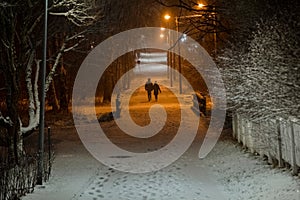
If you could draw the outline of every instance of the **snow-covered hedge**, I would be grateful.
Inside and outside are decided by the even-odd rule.
[[[289,21],[284,21],[287,19],[275,17],[267,20],[262,20],[257,24],[256,29],[252,34],[252,38],[249,42],[247,47],[243,46],[233,46],[225,51],[223,55],[219,57],[220,65],[227,91],[228,105],[229,110],[246,114],[252,119],[257,120],[267,118],[273,118],[277,116],[286,117],[290,115],[299,117],[300,103],[300,74],[299,51],[299,35],[296,30],[297,22]]]

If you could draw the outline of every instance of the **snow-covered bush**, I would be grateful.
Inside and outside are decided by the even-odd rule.
[[[256,29],[252,34],[252,38],[249,42],[249,46],[245,48],[233,46],[233,48],[228,49],[219,58],[222,68],[223,77],[226,85],[228,102],[228,108],[233,111],[243,112],[253,119],[260,119],[278,116],[299,115],[300,105],[300,74],[299,51],[299,35],[296,30],[297,22],[282,17],[274,17],[267,20],[262,20],[257,23]]]

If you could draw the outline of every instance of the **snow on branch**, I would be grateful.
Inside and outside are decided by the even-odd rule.
[[[64,52],[66,52],[70,51],[79,46],[79,43],[77,43],[72,46],[65,49]]]
[[[11,7],[15,7],[16,5],[11,4],[7,2],[0,2],[0,9],[1,7],[4,8]]]
[[[29,113],[29,124],[31,124],[35,114],[35,104],[33,94],[33,89],[31,79],[32,70],[33,60],[35,55],[35,51],[32,51],[31,56],[30,54],[29,60],[27,64],[26,71],[26,77],[27,87],[28,95],[29,107],[28,105]]]
[[[226,50],[223,55],[218,58],[222,66],[221,71],[225,84],[227,95],[228,108],[232,108],[232,111],[244,113],[254,120],[260,120],[277,116],[299,115],[300,106],[298,102],[300,101],[299,74],[299,61],[296,61],[294,56],[290,53],[299,51],[299,45],[295,36],[295,29],[292,27],[283,23],[278,20],[271,19],[268,21],[261,21],[257,26],[257,30],[253,32],[253,37],[246,49],[245,46],[235,47]]]
[[[13,126],[13,123],[9,117],[6,117],[6,118],[2,116],[2,114],[0,111],[0,126],[8,127]]]
[[[40,65],[41,60],[36,60],[36,70],[34,80],[34,84],[32,87],[31,78],[33,62],[33,59],[35,55],[35,53],[33,50],[30,57],[27,65],[26,74],[27,89],[29,97],[29,123],[27,127],[23,127],[22,124],[21,119],[20,121],[21,131],[23,135],[28,132],[32,131],[33,130],[39,125],[40,105],[39,97],[38,92],[38,81]]]
[[[46,79],[45,86],[45,91],[46,93],[49,89],[50,83],[52,82],[53,78],[54,75],[59,63],[61,57],[62,57],[64,50],[65,52],[65,47],[66,45],[67,44],[63,43],[57,56],[56,57],[55,62]]]
[[[65,16],[69,21],[77,26],[86,26],[91,24],[95,20],[95,16],[90,14],[89,12],[91,11],[92,7],[86,2],[85,2],[78,0],[56,0],[58,1],[54,1],[52,8],[49,13],[51,15],[61,16]]]

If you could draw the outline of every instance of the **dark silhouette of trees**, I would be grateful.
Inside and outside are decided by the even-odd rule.
[[[200,4],[200,7],[198,1],[188,0],[174,0],[170,1],[164,0],[155,0],[159,3],[169,9],[173,18],[178,17],[178,24],[177,24],[179,32],[184,33],[198,41],[210,54],[215,57],[217,53],[217,48],[221,48],[224,41],[230,32],[230,27],[228,23],[228,19],[224,17],[226,9],[224,1],[202,1],[203,4]],[[176,25],[174,22],[171,28],[176,30]]]
[[[41,55],[43,32],[44,5],[39,0],[19,1],[13,1],[9,0],[0,2],[0,25],[2,29],[0,33],[0,57],[1,61],[0,70],[5,81],[4,86],[5,105],[1,108],[0,117],[1,124],[4,130],[0,136],[1,145],[8,146],[10,157],[12,161],[18,163],[19,158],[23,153],[23,138],[31,133],[35,130],[39,123],[40,104],[39,97],[39,68],[41,61]],[[57,45],[48,45],[49,53],[47,62],[50,63],[46,80],[46,92],[48,91],[56,73],[59,67],[59,74],[64,74],[63,66],[61,60],[64,54],[74,49],[82,43],[85,39],[90,27],[98,17],[97,9],[92,6],[92,1],[87,1],[73,0],[71,1],[64,0],[60,1],[49,1],[49,21],[48,28],[50,33],[48,39],[50,41],[54,40]],[[27,103],[28,109],[28,122],[23,124],[22,116],[20,114],[20,97],[28,99]],[[64,91],[61,91],[61,97],[60,101],[61,105],[65,105],[62,99]],[[58,34],[61,37],[57,38]]]
[[[197,6],[198,2],[193,0],[174,0],[170,1],[160,0],[156,1],[167,7],[175,10],[177,16],[201,15],[205,16],[205,19],[200,20],[186,20],[181,28],[188,34],[189,34],[199,41],[202,46],[210,53],[211,47],[206,43],[212,43],[212,40],[207,40],[203,35],[211,34],[212,30],[216,30],[217,36],[217,43],[218,49],[216,59],[217,63],[221,69],[227,90],[228,111],[247,113],[253,119],[260,119],[273,117],[278,115],[283,116],[294,115],[299,117],[299,58],[299,2],[295,0],[282,1],[278,0],[273,1],[269,0],[254,1],[240,0],[227,0],[207,1],[203,2],[206,6],[201,9]],[[217,14],[210,23],[205,23],[211,14]]]

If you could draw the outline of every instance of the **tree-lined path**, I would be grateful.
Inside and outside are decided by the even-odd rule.
[[[5,0],[0,2],[0,169],[0,200],[17,199],[31,200],[100,199],[110,200],[129,199],[153,200],[174,199],[283,200],[300,200],[300,119],[300,67],[299,0],[276,1],[272,0],[251,1],[247,0],[209,0],[205,1],[193,0],[78,0],[40,1]],[[213,150],[203,159],[198,159],[198,152],[214,134],[206,134],[217,117],[210,115],[212,106],[216,114],[226,110],[228,119],[222,134]],[[158,101],[148,101],[144,86],[148,78],[161,85],[162,92],[158,97]],[[197,91],[196,96],[200,102],[208,102],[208,115],[198,117],[191,108],[193,90]],[[87,136],[93,147],[105,156],[103,164],[93,157],[83,139],[82,134]],[[44,133],[44,124],[50,127],[55,155],[52,171],[50,165],[51,142]],[[151,172],[134,174],[119,170],[121,165],[128,171],[146,169]],[[112,118],[120,99],[121,104],[120,117]],[[114,165],[104,165],[106,160],[115,161]],[[167,163],[171,164],[157,171],[153,170]],[[51,170],[50,180],[42,180],[42,176],[48,176]],[[185,142],[190,147],[181,152]],[[151,155],[151,162],[143,157]],[[104,151],[101,147],[111,147]]]
[[[45,187],[38,187],[33,194],[26,195],[22,200],[49,200],[56,199],[60,200],[75,199],[85,200],[108,199],[115,200],[119,199],[134,200],[180,200],[222,200],[226,199],[239,200],[249,199],[258,200],[299,200],[299,183],[297,179],[290,176],[288,172],[276,169],[271,169],[260,157],[256,158],[245,152],[227,136],[231,133],[226,130],[213,151],[203,160],[198,159],[198,152],[208,125],[209,118],[204,118],[200,121],[197,135],[189,150],[175,162],[167,167],[155,172],[136,174],[122,172],[106,166],[95,160],[85,149],[79,139],[73,125],[66,127],[62,126],[65,122],[54,129],[56,156],[54,163],[52,176],[49,182],[45,183]],[[137,88],[132,87],[127,93],[133,93],[129,103],[129,107],[122,106],[121,118],[123,110],[129,108],[132,119],[137,124],[143,126],[150,123],[148,111],[151,106],[159,104],[165,108],[167,115],[167,120],[161,132],[149,139],[137,139],[124,134],[117,125],[115,121],[102,122],[101,127],[113,143],[127,150],[142,153],[156,150],[169,143],[175,135],[180,123],[179,103],[175,95],[168,88],[169,81],[162,77],[152,76],[152,81],[156,80],[161,84],[162,92],[159,96],[159,101],[148,102],[146,93],[143,87],[146,77],[140,76],[133,80],[132,84],[142,85]],[[106,112],[110,110],[109,106],[97,108],[98,112]],[[194,114],[190,109],[191,103],[187,98],[186,107],[190,110],[190,114]],[[121,156],[117,159],[127,159]]]

